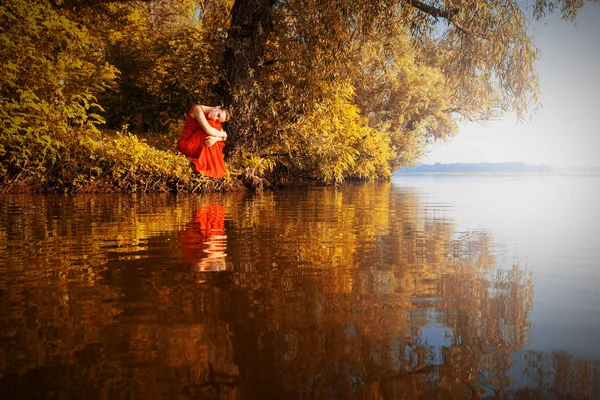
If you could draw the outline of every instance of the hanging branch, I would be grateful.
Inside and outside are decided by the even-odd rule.
[[[435,18],[443,18],[447,20],[453,24],[458,30],[466,34],[471,35],[479,36],[485,38],[485,36],[480,34],[476,34],[456,21],[455,17],[460,10],[457,8],[447,9],[443,9],[437,8],[422,2],[418,0],[408,0],[411,6],[418,9],[423,12],[430,15]]]

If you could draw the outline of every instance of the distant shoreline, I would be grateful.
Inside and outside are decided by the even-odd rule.
[[[459,174],[463,175],[467,174],[488,175],[600,175],[600,167],[557,167],[546,165],[532,165],[519,162],[512,162],[510,163],[458,163],[444,164],[440,163],[432,164],[425,164],[410,168],[401,169],[394,174],[394,176],[422,174],[451,174],[455,175]]]
[[[403,176],[430,175],[517,175],[542,176],[600,176],[600,172],[551,172],[547,173],[531,172],[399,172],[394,175],[394,177]]]

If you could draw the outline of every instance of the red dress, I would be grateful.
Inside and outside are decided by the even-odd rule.
[[[200,105],[194,105],[188,113],[186,121],[179,139],[177,143],[177,150],[187,156],[193,164],[193,170],[197,173],[202,173],[206,176],[216,178],[222,178],[226,170],[222,150],[224,146],[224,141],[219,141],[211,146],[205,146],[204,141],[208,134],[202,128],[198,121],[192,115],[193,108]],[[204,113],[209,125],[218,130],[222,129],[221,122],[208,119],[208,113]]]

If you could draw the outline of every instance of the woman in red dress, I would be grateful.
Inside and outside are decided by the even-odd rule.
[[[217,107],[212,107],[194,104],[188,113],[186,121],[179,139],[177,143],[177,150],[187,156],[193,164],[193,170],[197,173],[201,173],[208,177],[219,178],[223,177],[226,170],[222,151],[227,134],[222,128],[222,122],[226,122],[229,118],[230,114],[227,110]]]

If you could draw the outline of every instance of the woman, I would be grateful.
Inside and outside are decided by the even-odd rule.
[[[230,117],[229,111],[218,107],[212,107],[194,104],[188,113],[186,121],[179,139],[177,143],[177,150],[187,156],[193,164],[193,170],[197,173],[201,173],[208,177],[219,178],[223,177],[226,170],[222,151],[227,134],[222,128],[222,123],[228,121]]]

